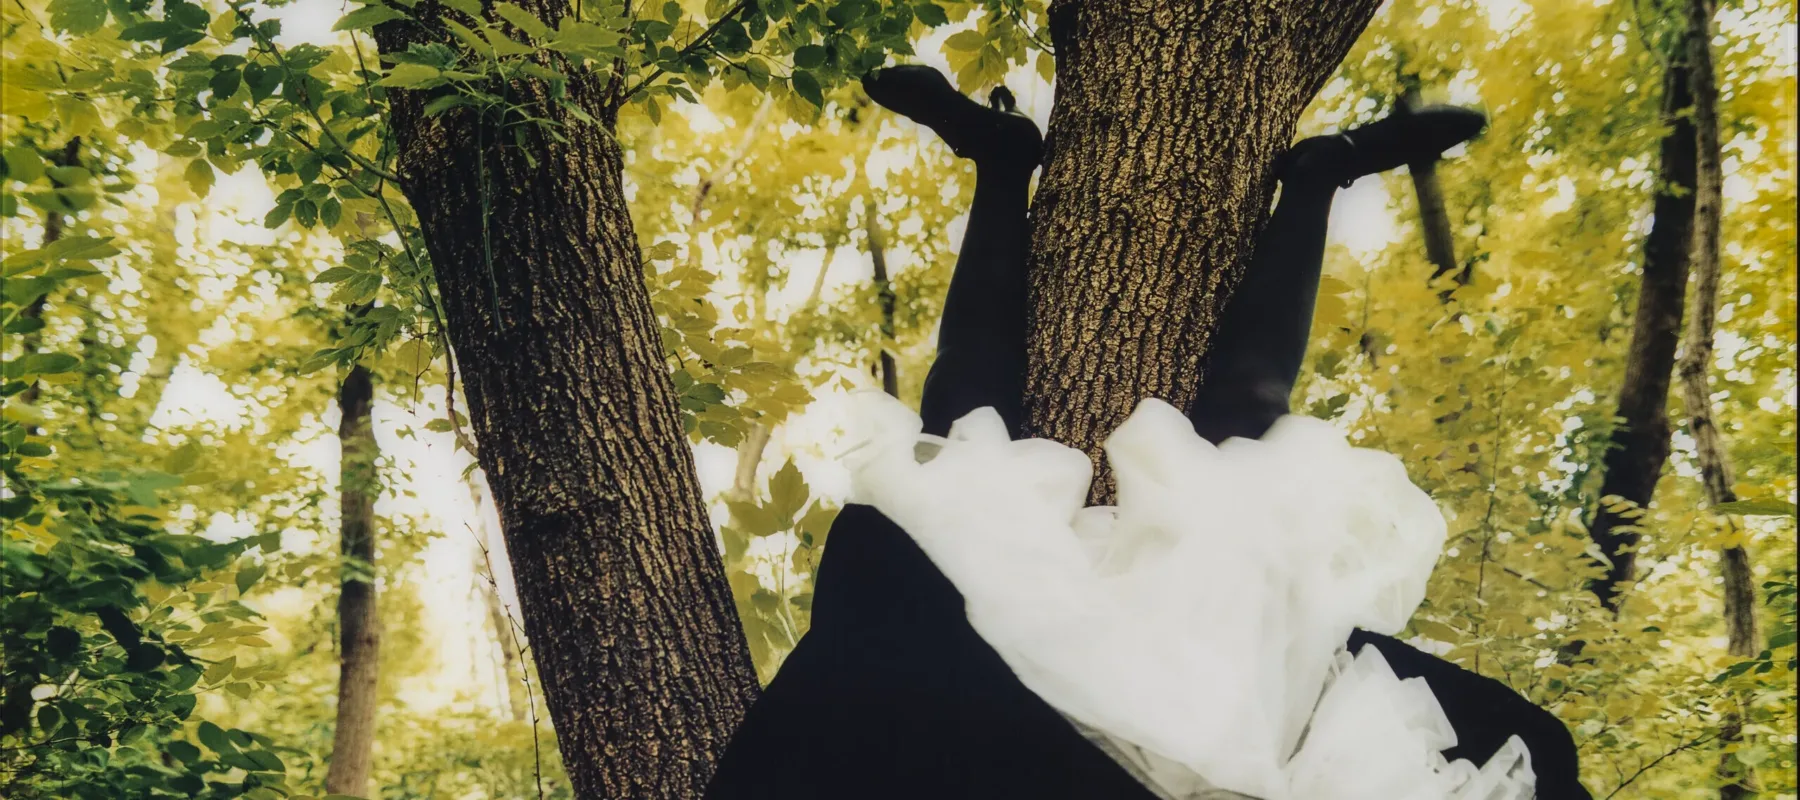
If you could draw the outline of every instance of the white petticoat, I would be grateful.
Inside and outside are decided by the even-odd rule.
[[[906,531],[963,594],[970,623],[1029,687],[1161,796],[1182,799],[1240,795],[1277,800],[1529,800],[1535,786],[1527,750],[1516,737],[1483,767],[1445,760],[1439,751],[1455,744],[1455,734],[1423,679],[1398,680],[1374,647],[1353,658],[1343,648],[1352,628],[1398,634],[1420,602],[1447,532],[1441,513],[1390,454],[1352,447],[1328,422],[1285,416],[1260,440],[1232,439],[1216,447],[1197,436],[1185,415],[1163,402],[1146,399],[1104,444],[1117,484],[1118,506],[1082,508],[1093,473],[1085,454],[1045,439],[1011,440],[994,410],[981,409],[956,422],[948,438],[922,435],[919,417],[895,399],[873,392],[857,395],[855,444],[847,456],[855,500],[874,506]]]

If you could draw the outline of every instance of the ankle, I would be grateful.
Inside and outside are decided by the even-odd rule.
[[[1294,188],[1309,186],[1325,188],[1349,185],[1357,176],[1348,174],[1345,168],[1354,155],[1356,148],[1354,141],[1342,133],[1310,137],[1296,143],[1277,157],[1274,167],[1276,177],[1286,186]]]

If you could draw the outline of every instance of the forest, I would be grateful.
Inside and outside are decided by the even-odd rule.
[[[1490,127],[1446,160],[1363,180],[1339,193],[1309,351],[1292,406],[1400,459],[1448,518],[1450,540],[1406,638],[1512,688],[1567,723],[1594,798],[1796,798],[1796,5],[1768,0],[1239,0],[12,0],[0,13],[4,374],[0,379],[0,798],[671,798],[699,798],[730,732],[809,626],[814,575],[850,480],[840,461],[850,393],[880,390],[917,404],[973,186],[973,168],[920,128],[872,103],[857,79],[885,63],[930,63],[975,97],[1005,85],[1051,138],[1034,205],[1030,429],[1091,453],[1140,396],[1190,401],[1193,373],[1275,190],[1268,164],[1289,142],[1432,101],[1483,108]]]

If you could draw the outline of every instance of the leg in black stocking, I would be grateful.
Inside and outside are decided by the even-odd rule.
[[[1206,363],[1204,382],[1189,412],[1200,435],[1215,444],[1232,437],[1259,438],[1288,408],[1288,400],[1303,358],[1311,326],[1325,242],[1327,220],[1337,183],[1329,178],[1320,179],[1295,168],[1283,179],[1280,200],[1260,237],[1247,274],[1225,307]]]
[[[1408,114],[1396,115],[1346,133],[1303,140],[1281,156],[1275,168],[1282,185],[1280,200],[1261,234],[1247,274],[1225,308],[1206,363],[1204,382],[1189,413],[1202,437],[1216,443],[1232,437],[1258,438],[1288,409],[1288,399],[1297,378],[1309,336],[1325,244],[1328,216],[1335,189],[1361,176],[1435,158],[1445,150],[1478,134],[1486,120],[1478,111],[1433,106]]]
[[[708,800],[960,799],[995,798],[1151,800],[1150,794],[1026,687],[967,623],[959,593],[905,533],[871,507],[850,504],[836,518],[815,588],[813,626],[748,715],[720,763]],[[863,83],[874,100],[933,129],[959,154],[977,162],[977,182],[969,223],[940,324],[938,357],[926,381],[921,413],[928,432],[943,434],[954,420],[983,405],[995,407],[1017,432],[1024,359],[1028,180],[1042,142],[1031,120],[983,107],[956,93],[941,75],[927,68],[905,67],[877,72]]]
[[[930,127],[959,154],[976,161],[977,179],[968,225],[949,288],[939,332],[938,355],[926,380],[920,412],[927,433],[945,434],[953,421],[980,407],[993,406],[1016,432],[1021,405],[1026,314],[1027,194],[1030,174],[1037,164],[1042,141],[1032,120],[997,108],[984,107],[956,92],[939,72],[925,67],[899,67],[875,72],[863,82],[873,100]],[[815,588],[815,626],[890,624],[927,628],[949,619],[963,625],[960,596],[905,533],[869,509],[852,506],[841,516]],[[999,88],[997,105],[1009,106],[1011,96]],[[855,527],[852,536],[837,536],[838,528]]]
[[[880,104],[932,129],[959,155],[976,162],[976,183],[967,227],[954,271],[940,324],[936,358],[925,383],[920,412],[927,433],[943,435],[955,420],[984,405],[996,408],[1015,435],[1019,432],[1024,373],[1026,310],[1026,260],[1029,243],[1027,207],[1029,179],[1040,158],[1042,139],[1030,119],[1010,112],[1011,94],[997,88],[993,108],[982,106],[956,92],[940,72],[926,67],[908,66],[878,71],[863,82],[867,92]]]

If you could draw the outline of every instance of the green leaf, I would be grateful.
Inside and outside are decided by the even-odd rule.
[[[407,17],[406,13],[384,5],[368,5],[357,9],[345,15],[332,27],[333,31],[348,31],[370,29],[384,22]]]
[[[210,721],[202,721],[198,728],[198,736],[202,744],[217,753],[222,755],[236,752],[236,747],[231,743],[223,730]]]
[[[823,95],[819,84],[811,73],[796,70],[791,77],[791,84],[794,92],[815,106],[823,109]]]
[[[920,22],[929,27],[938,27],[948,23],[948,16],[942,7],[932,3],[924,3],[913,7],[914,15]]]
[[[184,179],[197,196],[204,198],[208,195],[215,181],[215,176],[213,168],[210,163],[203,159],[196,158],[191,161],[184,172]]]
[[[237,660],[235,656],[230,656],[208,667],[203,674],[203,680],[209,685],[214,685],[229,678],[235,669]]]
[[[201,750],[191,743],[183,740],[174,740],[167,743],[164,747],[169,754],[182,762],[191,764],[201,760],[203,754]]]
[[[988,37],[975,30],[964,30],[949,37],[944,41],[944,46],[951,50],[967,52],[977,52],[989,42]]]
[[[440,0],[441,4],[477,20],[481,19],[481,5],[479,0]]]
[[[75,356],[62,353],[36,353],[27,355],[8,365],[7,374],[15,376],[63,374],[74,371],[82,361]]]
[[[418,88],[439,81],[442,71],[436,67],[414,63],[402,63],[394,66],[383,79],[377,82],[377,85],[402,88]]]
[[[497,55],[505,56],[528,55],[535,52],[534,48],[513,40],[502,32],[496,27],[489,26],[482,29],[481,33],[484,39]]]
[[[277,204],[265,217],[263,224],[265,228],[273,229],[277,228],[288,220],[292,212],[292,204]]]
[[[204,31],[211,19],[211,15],[202,7],[196,4],[188,2],[165,2],[166,19],[192,31]]]
[[[248,592],[267,572],[267,566],[261,563],[256,563],[239,568],[235,576],[235,583],[240,595]]]
[[[209,87],[214,95],[214,102],[222,101],[229,98],[236,93],[242,82],[242,74],[238,69],[218,71],[209,82]]]
[[[259,102],[273,96],[282,82],[283,72],[278,68],[255,64],[247,64],[242,69],[243,80],[250,88],[252,99]]]
[[[465,96],[457,94],[446,94],[433,100],[424,107],[424,114],[428,117],[434,117],[452,108],[471,103]]]
[[[1748,766],[1756,766],[1768,760],[1771,753],[1767,746],[1759,744],[1738,751],[1735,756],[1738,761]]]
[[[550,32],[550,28],[532,13],[513,3],[502,1],[493,4],[493,10],[500,17],[521,30],[534,39],[544,39]]]
[[[53,0],[48,5],[52,27],[60,31],[79,36],[93,33],[101,28],[108,18],[108,9],[105,0]]]
[[[1768,639],[1768,649],[1772,651],[1795,644],[1796,640],[1796,630],[1792,629],[1778,631],[1771,634]]]
[[[38,726],[47,736],[52,734],[61,723],[63,717],[55,705],[44,705],[37,713]]]
[[[13,276],[33,266],[56,261],[79,263],[112,256],[122,252],[111,244],[113,237],[67,236],[41,248],[16,254],[0,262],[0,269],[6,276]]]
[[[1736,514],[1746,516],[1777,516],[1796,517],[1796,504],[1775,500],[1743,500],[1734,502],[1719,504],[1713,508],[1717,513]]]
[[[197,466],[205,448],[199,443],[195,441],[189,441],[171,452],[163,461],[162,470],[172,474],[180,474],[188,472]]]
[[[794,66],[801,69],[814,69],[823,65],[826,59],[826,50],[820,45],[806,45],[796,50],[793,55]]]
[[[802,474],[791,458],[772,477],[770,481],[771,506],[774,513],[783,518],[791,518],[805,505],[811,494]]]
[[[32,183],[44,174],[44,164],[36,149],[28,146],[15,146],[7,148],[4,152],[4,162],[6,170],[6,177],[24,183]]]

